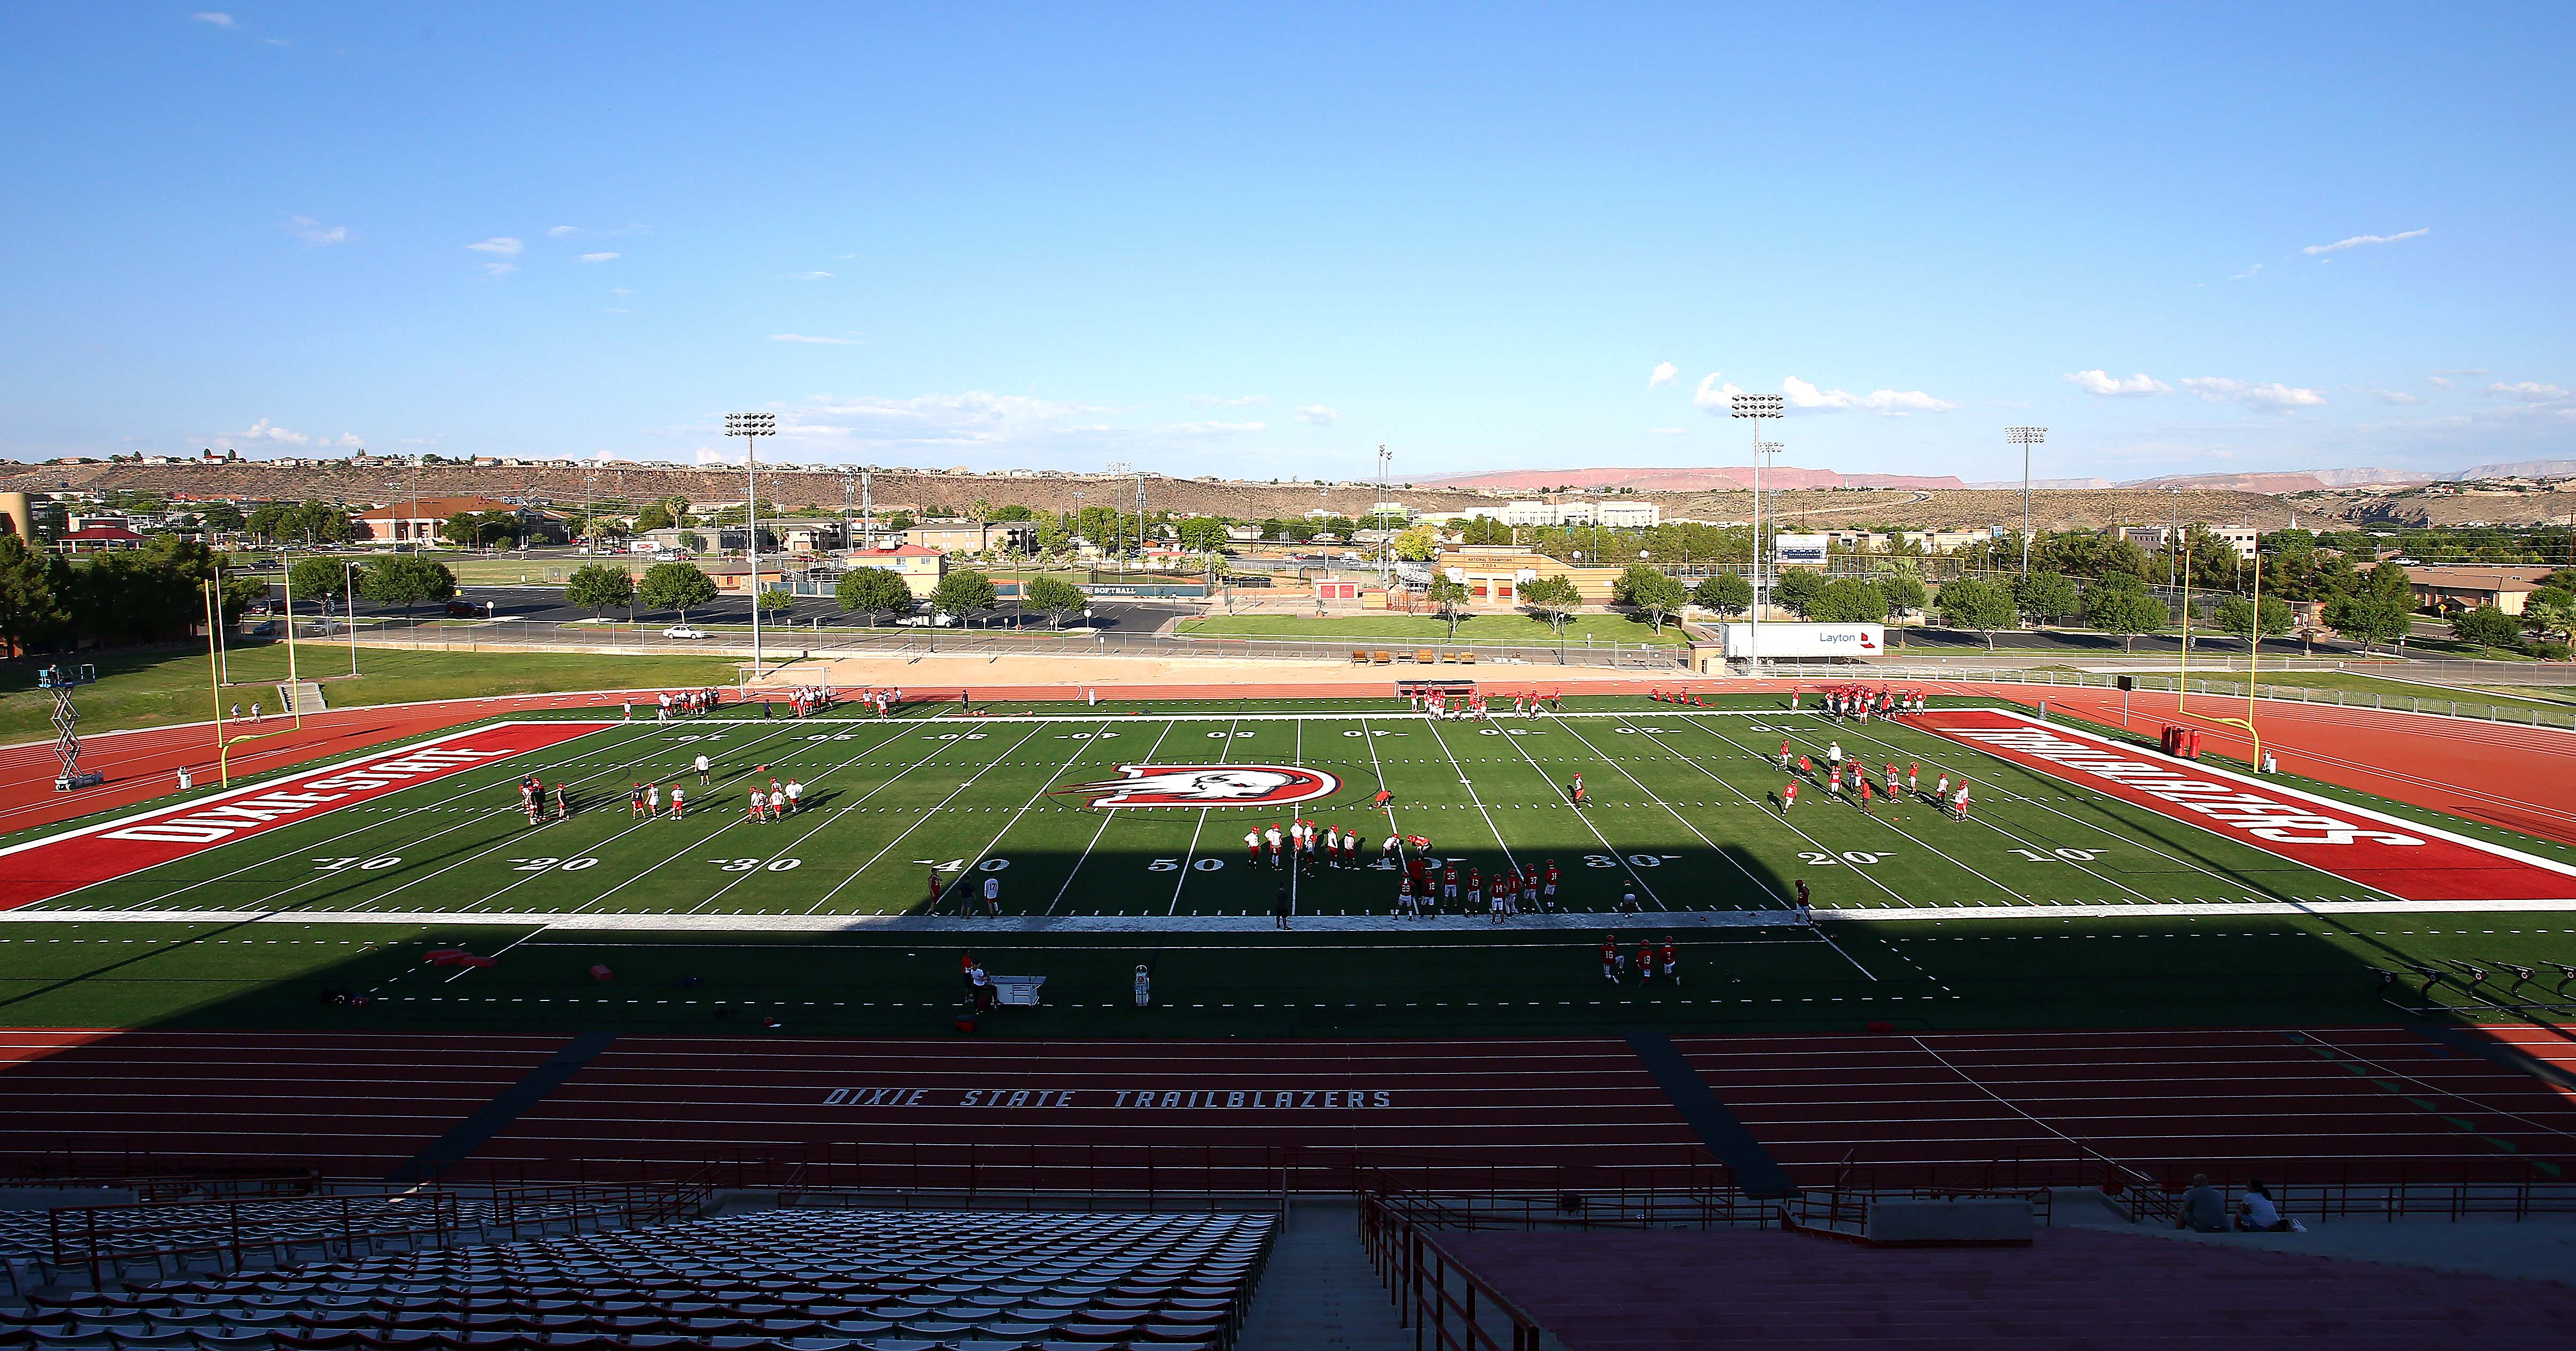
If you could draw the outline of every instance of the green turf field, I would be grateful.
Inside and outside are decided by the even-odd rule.
[[[614,725],[540,753],[467,771],[39,903],[0,925],[0,1022],[30,1025],[706,1030],[776,1018],[799,1030],[859,1034],[939,1032],[961,1008],[956,956],[970,947],[991,971],[1047,976],[1044,1007],[1000,1013],[989,1030],[1028,1036],[1388,1035],[1599,1030],[1643,1023],[1679,1029],[2271,1024],[2552,1015],[2548,974],[2503,1003],[2449,989],[2416,999],[2424,969],[2543,972],[2576,958],[2576,930],[2549,914],[2332,913],[2376,894],[2212,833],[2014,766],[1901,723],[1838,724],[1741,701],[1712,710],[1578,696],[1562,717],[1433,723],[1391,698],[1133,705],[925,705],[894,717],[720,718]],[[1341,780],[1304,814],[1380,842],[1392,828],[1483,871],[1556,859],[1564,876],[1558,919],[1395,922],[1391,869],[1275,870],[1247,859],[1242,834],[1290,813],[1230,807],[1102,809],[1060,789],[1144,764],[1303,767]],[[1868,815],[1805,781],[1797,808],[1774,806],[1781,739],[1814,758],[1833,740],[1861,762],[1973,777],[1978,807],[1963,822],[1916,798]],[[1627,942],[1677,933],[1687,956],[1682,986],[1608,985],[1597,966],[1603,931]],[[2310,781],[2293,785],[2564,862],[2576,850]],[[1000,880],[1005,924],[940,911],[922,928],[928,877],[951,890]],[[773,775],[806,784],[804,813],[776,823],[745,820],[744,794]],[[531,827],[517,809],[518,775],[565,782],[575,812]],[[646,777],[693,794],[687,818],[632,816],[627,787]],[[2318,904],[2313,914],[2169,914],[2150,905],[2289,900]],[[1779,913],[1798,879],[1841,918],[1802,928]],[[488,970],[428,967],[421,954],[451,945],[498,957]],[[1269,917],[1279,887],[1292,887],[1297,928],[1277,933]],[[1129,989],[1140,964],[1156,982],[1153,1009],[1136,1010]],[[1580,772],[1594,805],[1569,807],[1563,786]],[[715,782],[701,790],[688,766],[704,750]]]
[[[1487,874],[1556,861],[1563,879],[1557,908],[1580,913],[1777,910],[1803,879],[1819,908],[1933,908],[2387,899],[2225,836],[2000,761],[1905,724],[1833,725],[1813,716],[1576,703],[1569,717],[1431,722],[1386,699],[1376,709],[1320,701],[1207,710],[996,709],[987,717],[724,718],[615,726],[557,747],[353,806],[68,894],[40,908],[67,911],[351,911],[396,914],[872,915],[922,912],[934,873],[948,891],[999,880],[1003,912],[1019,918],[1267,916],[1283,886],[1301,917],[1390,914],[1396,873],[1375,860],[1388,833],[1427,837],[1432,854]],[[1112,780],[1135,764],[1304,767],[1338,777],[1340,791],[1296,811],[1367,839],[1366,867],[1281,870],[1249,858],[1243,835],[1292,819],[1288,810],[1229,806],[1101,810],[1066,785]],[[1866,813],[1805,778],[1794,810],[1781,810],[1781,741],[1820,764],[1830,743],[1873,770],[1917,767],[1926,794],[1943,775],[1971,778],[1978,802],[1964,822],[1915,795]],[[516,779],[531,770],[565,787],[572,814],[531,826],[518,811]],[[803,782],[804,810],[784,821],[747,820],[746,793],[773,779]],[[635,816],[626,798],[637,781],[679,785],[690,799],[686,818]],[[2563,860],[2571,851],[2483,827],[2469,832]],[[1571,807],[1565,787],[1580,774],[1593,805]],[[688,768],[702,752],[713,764],[705,787]]]

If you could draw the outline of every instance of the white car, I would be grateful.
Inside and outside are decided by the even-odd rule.
[[[702,639],[710,636],[707,632],[687,625],[676,625],[662,631],[662,636],[674,639]]]
[[[914,627],[954,627],[958,621],[955,615],[946,613],[909,615],[895,620],[897,626]]]

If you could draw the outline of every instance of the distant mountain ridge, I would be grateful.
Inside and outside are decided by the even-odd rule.
[[[1623,488],[1639,491],[1701,492],[1747,490],[1755,480],[1752,466],[1697,468],[1649,467],[1489,471],[1416,480],[1448,488],[1477,488],[1503,491],[1542,492],[1561,487],[1577,489]],[[1956,477],[1883,474],[1844,474],[1836,471],[1772,465],[1762,470],[1763,487],[1803,489],[1849,487],[1958,490],[1968,486]]]

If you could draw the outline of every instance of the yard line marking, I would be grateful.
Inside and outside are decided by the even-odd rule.
[[[1574,812],[1613,858],[1617,859],[1634,884],[1662,909],[1672,910],[1639,874],[1624,852],[1612,845],[1591,818],[1589,811],[1572,804],[1569,799],[1566,809]],[[1540,776],[1543,781],[1553,786],[1554,781],[1550,775],[1517,739],[1505,735],[1501,739],[1508,741]]]
[[[1873,811],[1865,811],[1864,815],[1875,821],[1897,831],[1900,835],[1917,844],[1931,853],[1976,876],[2008,895],[2035,906],[2039,899],[2033,894],[2013,887],[1969,865],[1959,858],[1942,849],[1925,838],[1906,829],[1892,818],[1881,818]],[[2010,838],[2027,848],[2033,843],[1992,824],[1981,816],[1973,819]],[[2115,888],[2127,890],[2143,899],[2145,894],[2113,882]],[[1855,759],[1852,763],[1866,778],[1868,769]],[[2089,869],[2083,869],[2089,874],[2106,883],[2111,880]],[[1791,737],[1806,740],[1811,747],[1817,745],[1814,741],[1804,738],[1802,734],[1791,732]],[[1830,801],[1839,796],[1830,794],[1826,800]],[[1879,743],[1884,746],[1888,743]]]
[[[568,822],[568,818],[543,822],[536,831],[514,834],[463,857],[444,867],[408,880],[349,908],[354,911],[365,912],[368,908],[423,881],[446,874],[493,853]],[[460,914],[505,913],[479,910],[494,898],[541,874],[531,873],[456,911]],[[647,817],[645,823],[634,823],[600,841],[596,847],[610,843],[663,818],[657,814]],[[782,728],[745,745],[744,749],[750,749],[785,733],[787,729]],[[738,769],[727,775],[729,779],[755,772],[747,769]]]
[[[1109,825],[1118,815],[1115,811],[1101,810],[1101,821],[1092,838],[1060,886],[1057,895],[1050,901],[1046,914],[1052,916]],[[1144,763],[1154,763],[1160,745],[1177,724],[1177,720],[1166,720],[1165,726],[1144,757]]]
[[[1052,780],[1065,774],[1077,759],[1098,747],[1099,742],[1091,740],[1076,740],[1074,749],[1065,760],[996,833],[992,839],[969,860],[966,872],[961,878],[978,870],[978,866],[990,856],[1001,840],[1025,815],[1040,800],[1053,791]]]
[[[2217,881],[2233,886],[2240,884],[2240,879],[2233,879],[2193,860],[2168,853],[2143,842],[2143,837],[2128,835],[2086,822],[2072,814],[2052,806],[2039,798],[2005,787],[1999,779],[1995,782],[1983,784],[1993,791],[2036,806],[2086,828],[2118,836],[2124,845],[2131,845],[2204,874]],[[2042,777],[2023,766],[1989,755],[1988,759],[2033,778]],[[1946,744],[1963,745],[1968,743],[1950,741]],[[1892,743],[1880,742],[1885,745],[1893,749]],[[2082,785],[2072,785],[2080,790]],[[2099,805],[2098,801],[2087,805]],[[2052,784],[2052,787],[2065,785]],[[2079,802],[2085,799],[2076,798]],[[2299,864],[2302,868],[2308,865]],[[2295,864],[2297,860],[2289,860]]]
[[[1460,783],[1467,788],[1472,803],[1484,819],[1498,846],[1506,856],[1506,864],[1517,870],[1518,865],[1509,846],[1503,839],[1490,814],[1474,790],[1463,764],[1441,736],[1436,721],[1425,715],[1425,723],[1458,774]]]
[[[1639,728],[1638,733],[1675,754],[1708,777],[1718,782],[1744,801],[1745,805],[1762,808],[1763,804],[1726,777],[1718,774],[1694,758],[1676,750],[1651,729]],[[1828,849],[1789,820],[1785,810],[1775,817],[1793,833],[1810,844],[1816,851],[1830,855],[1836,852]],[[1913,902],[1866,871],[1853,869],[1858,874],[1908,909],[1914,906]],[[1702,731],[1742,751],[1746,749],[1711,728],[1702,727]],[[1687,714],[1679,720],[1691,722]]]
[[[1367,718],[1364,714],[1359,720],[1363,743],[1368,748],[1373,773],[1380,791],[1387,791],[1382,767],[1374,749],[1374,735],[1368,724]],[[1384,809],[1391,833],[1399,836],[1403,834],[1396,817],[1390,796]]]
[[[1176,915],[1178,904],[1191,873],[1197,844],[1201,837],[1207,817],[1212,808],[1203,807],[1198,815],[1191,839],[1176,880],[1173,894],[1166,915]],[[1236,728],[1230,724],[1219,763],[1228,763],[1235,738],[1232,733]],[[1294,907],[1294,883],[1295,869],[1291,866],[1292,912]],[[1297,764],[1302,768],[1302,737],[1300,735]],[[1302,718],[1299,724],[1302,729]]]
[[[970,787],[987,771],[1015,752],[1046,724],[1038,722],[1021,739],[993,760],[980,767],[946,797],[926,811],[867,861],[817,901],[806,913],[813,913],[853,882],[876,862]]]
[[[898,729],[890,736],[858,752],[831,768],[816,776],[816,783],[820,783],[833,774],[845,769],[899,739],[909,729]],[[717,836],[745,821],[746,817],[728,812],[726,816],[726,824],[700,838],[691,848],[692,850],[704,847]],[[833,813],[827,811],[816,813],[817,817],[816,823],[794,841],[790,841],[784,848],[792,849],[819,830],[832,819]],[[755,874],[747,873],[737,877],[692,908],[692,912],[712,903],[732,888]],[[645,874],[656,870],[673,860],[667,857],[621,882],[620,886],[636,880]],[[586,903],[584,908],[591,904],[596,904],[599,899],[604,899],[605,892],[602,897]],[[773,852],[772,857],[779,856]],[[690,852],[684,849],[683,853]]]
[[[136,908],[152,906],[176,896],[203,888],[214,883],[223,881],[261,867],[283,862],[307,850],[327,846],[363,833],[377,826],[387,824],[406,813],[397,813],[386,816],[382,819],[368,822],[353,829],[301,847],[294,851],[270,856],[213,877],[194,882],[139,903]],[[467,787],[437,799],[415,811],[443,810],[445,804],[463,797],[467,797],[499,787],[504,781],[496,778],[490,782]],[[245,906],[265,904],[299,887],[322,878],[309,878],[274,893],[258,902],[252,902]],[[630,745],[642,737],[634,737],[618,744],[619,746]],[[460,829],[475,823],[470,821],[460,823],[450,829]],[[486,818],[499,812],[484,812],[478,819]],[[424,838],[433,839],[448,832],[443,831]],[[624,761],[620,767],[631,766],[636,760]],[[574,782],[581,783],[589,782],[586,778]],[[405,842],[406,848],[412,842]],[[323,874],[327,877],[333,874]]]

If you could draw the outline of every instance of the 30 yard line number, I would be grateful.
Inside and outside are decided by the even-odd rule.
[[[801,858],[781,857],[764,862],[755,858],[721,858],[705,860],[725,872],[740,873],[758,870],[773,872],[791,871],[801,866]]]

